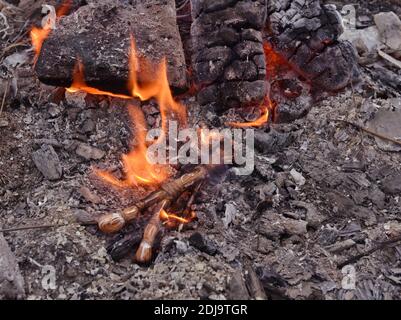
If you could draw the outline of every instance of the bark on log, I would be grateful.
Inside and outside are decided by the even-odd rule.
[[[193,51],[192,64],[198,86],[201,88],[198,94],[198,100],[202,105],[214,103],[217,109],[223,109],[242,106],[248,104],[262,101],[266,94],[266,69],[263,45],[262,29],[265,23],[266,15],[266,0],[251,1],[241,0],[192,0],[192,9],[193,23],[191,28],[192,46]]]
[[[312,84],[314,90],[332,92],[342,89],[359,76],[356,51],[349,42],[341,42],[337,39],[343,33],[341,18],[333,6],[320,4],[320,0],[270,0],[268,4],[267,37],[274,50],[281,55]]]
[[[132,4],[126,4],[118,0],[98,0],[89,2],[89,4],[80,8],[71,15],[61,18],[57,26],[44,43],[35,69],[40,80],[45,83],[51,85],[68,87],[71,85],[73,72],[77,59],[81,60],[85,68],[85,79],[89,85],[108,91],[122,92],[126,91],[129,68],[129,62],[130,34],[134,35],[139,56],[147,57],[154,63],[158,63],[166,56],[168,64],[168,76],[170,84],[173,88],[183,89],[187,88],[187,70],[181,41],[176,21],[175,0],[154,0],[132,1]]]

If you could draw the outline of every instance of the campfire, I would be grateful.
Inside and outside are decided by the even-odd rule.
[[[70,93],[84,92],[93,95],[106,96],[126,100],[131,122],[135,130],[135,139],[132,143],[132,149],[129,153],[122,156],[124,175],[123,181],[118,179],[106,171],[94,169],[96,175],[111,186],[117,188],[138,188],[143,187],[159,189],[132,206],[120,212],[103,215],[98,220],[99,229],[106,233],[117,233],[128,223],[132,222],[142,214],[149,213],[150,219],[144,231],[143,239],[138,248],[134,259],[139,263],[149,263],[152,258],[152,249],[162,226],[173,227],[179,227],[192,221],[196,218],[196,214],[191,210],[191,206],[199,189],[207,179],[209,173],[217,165],[212,163],[196,167],[189,173],[184,174],[175,179],[171,180],[174,169],[172,167],[173,159],[168,159],[164,165],[154,164],[149,161],[147,154],[149,147],[146,140],[147,132],[147,122],[139,106],[135,105],[135,100],[144,101],[154,99],[160,108],[162,134],[153,143],[158,144],[161,140],[169,135],[169,121],[177,121],[179,126],[185,129],[188,125],[186,107],[174,99],[169,83],[165,57],[156,68],[146,57],[138,56],[136,48],[135,37],[132,33],[130,37],[129,60],[129,70],[126,88],[128,94],[107,91],[88,85],[86,81],[85,67],[79,55],[74,66],[71,86],[64,88]],[[267,124],[273,105],[267,94],[257,108],[260,114],[259,118],[249,122],[226,122],[227,126],[237,128],[260,127]],[[42,28],[34,27],[31,31],[31,39],[35,54],[35,63],[40,59],[44,59],[41,55],[41,49],[52,31],[51,21],[47,20]],[[198,137],[200,145],[199,152],[205,145],[208,147],[214,137],[221,141],[222,137],[205,134],[201,128]],[[187,203],[179,213],[170,213],[175,201],[184,201],[182,195],[190,191],[190,196]],[[57,11],[57,20],[67,14],[71,4],[67,0]],[[152,75],[150,70],[155,71]]]
[[[104,83],[103,79],[112,79],[113,70],[101,70],[101,79],[93,81],[94,85],[88,84],[87,78],[97,77],[97,61],[91,61],[91,73],[88,74],[85,62],[78,52],[73,52],[75,59],[69,85],[64,88],[70,94],[82,92],[92,95],[103,96],[125,100],[132,126],[135,128],[130,152],[122,156],[124,177],[120,180],[106,170],[93,169],[94,173],[102,180],[114,188],[146,188],[154,191],[128,208],[119,212],[102,215],[97,220],[99,229],[105,233],[116,233],[143,215],[149,216],[148,223],[144,230],[142,239],[135,255],[135,261],[146,264],[152,261],[154,245],[162,227],[179,228],[197,218],[196,214],[191,208],[197,193],[208,178],[209,172],[225,163],[208,163],[195,167],[191,172],[183,174],[172,165],[177,165],[177,159],[169,154],[163,164],[150,162],[148,152],[151,146],[155,147],[168,137],[171,121],[177,121],[177,127],[188,130],[187,108],[174,98],[169,81],[169,72],[166,57],[162,57],[156,64],[144,54],[138,53],[135,32],[129,34],[128,69],[127,79],[123,86],[113,83]],[[256,114],[251,121],[226,121],[225,126],[233,128],[259,128],[267,125],[269,121],[282,120],[278,110],[280,101],[272,101],[271,97],[284,96],[291,99],[299,97],[302,86],[310,88],[313,83],[309,82],[294,87],[289,77],[289,87],[275,87],[275,81],[286,82],[281,79],[283,74],[300,75],[309,80],[313,79],[302,64],[293,63],[287,56],[288,50],[281,47],[281,42],[273,45],[282,35],[275,34],[277,27],[273,19],[264,39],[258,28],[262,29],[264,15],[256,11],[265,5],[264,1],[248,2],[240,2],[231,14],[241,20],[250,23],[239,34],[239,43],[232,48],[237,56],[233,58],[226,47],[221,47],[217,40],[225,41],[225,29],[212,31],[211,27],[216,21],[209,22],[207,15],[202,15],[202,10],[206,10],[209,5],[206,1],[195,1],[192,5],[192,16],[194,20],[191,31],[193,39],[192,59],[195,76],[192,80],[201,104],[214,103],[218,110],[236,107],[250,110]],[[57,39],[59,33],[55,27],[60,21],[68,28],[68,18],[62,19],[71,9],[71,1],[66,1],[57,9],[55,18],[46,20],[42,24],[42,28],[34,27],[31,31],[32,44],[35,54],[34,61],[40,80],[54,84],[61,80],[47,80],[48,74],[44,71],[48,58],[55,55],[52,38]],[[137,101],[147,101],[151,99],[156,100],[161,116],[161,134],[151,142],[147,141],[148,127],[145,117]],[[190,148],[197,148],[197,155],[206,146],[212,145],[213,138],[217,138],[214,151],[222,151],[223,136],[206,134],[199,128],[197,147],[192,144]],[[332,43],[333,39],[322,39],[321,48]],[[211,30],[213,35],[209,40],[204,37]],[[59,63],[69,68],[65,60],[59,59]],[[80,9],[71,15],[79,17]],[[254,75],[251,69],[256,68]],[[179,211],[171,211],[177,207]],[[93,51],[97,56],[100,52]],[[102,47],[101,51],[109,49]],[[204,48],[205,43],[210,47]]]
[[[360,238],[346,239],[344,235],[361,233],[360,226],[343,226],[351,213],[370,227],[379,221],[360,206],[384,215],[399,201],[389,198],[398,192],[388,173],[384,176],[370,168],[369,177],[363,171],[373,157],[358,166],[363,156],[352,148],[366,144],[365,140],[349,142],[355,135],[349,130],[358,130],[381,141],[389,151],[397,151],[400,143],[396,135],[383,130],[384,118],[393,129],[396,116],[380,115],[380,108],[374,105],[379,115],[375,122],[371,108],[358,94],[386,97],[386,90],[377,92],[374,81],[366,82],[366,74],[374,74],[397,87],[396,75],[368,70],[373,53],[361,56],[380,35],[383,39],[375,57],[398,69],[399,47],[393,33],[385,32],[382,16],[375,16],[376,29],[367,28],[368,35],[360,34],[365,28],[360,20],[352,30],[353,23],[340,8],[321,0],[276,1],[272,0],[210,0],[79,1],[65,0],[38,5],[12,43],[4,49],[3,72],[14,72],[0,96],[0,116],[7,107],[35,105],[47,116],[22,119],[28,129],[35,126],[32,159],[35,173],[51,186],[67,194],[60,202],[74,212],[74,222],[59,219],[48,224],[3,229],[2,233],[24,230],[57,229],[74,226],[97,241],[104,239],[99,252],[106,252],[98,261],[110,260],[117,264],[122,260],[131,267],[149,271],[180,253],[196,248],[205,260],[214,259],[214,267],[219,272],[220,257],[226,262],[223,272],[240,268],[242,272],[231,276],[227,290],[242,298],[290,297],[300,294],[293,289],[312,279],[329,278],[335,271],[312,275],[308,259],[320,267],[332,264],[342,272],[360,255],[344,255],[337,261],[323,264],[321,252],[309,245],[322,242],[326,254],[334,254],[361,246]],[[341,100],[344,95],[365,118],[365,125],[346,116]],[[18,103],[7,97],[18,96],[26,73],[35,99],[22,97]],[[363,251],[361,258],[398,241],[399,237],[389,226],[390,239],[381,239],[383,244]],[[33,201],[29,195],[24,206],[41,213],[41,208],[61,195]],[[327,107],[333,100],[340,110],[325,116],[313,106]],[[197,290],[218,295],[226,291],[203,284]],[[341,231],[332,228],[333,213],[341,215]],[[294,256],[303,249],[315,251],[303,261]],[[13,185],[2,195],[12,198],[21,187]],[[78,158],[76,163],[63,162],[71,153]],[[27,260],[26,264],[49,268],[39,261]],[[26,182],[15,174],[14,185]],[[278,271],[267,269],[271,258]],[[58,134],[47,140],[50,128]],[[15,73],[22,62],[24,74]],[[379,179],[388,179],[389,188]],[[71,183],[70,189],[64,187],[64,181]]]

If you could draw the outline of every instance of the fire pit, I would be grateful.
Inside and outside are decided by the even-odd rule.
[[[391,40],[392,50],[380,49],[379,62],[361,66],[360,48],[345,38],[351,31],[341,6],[317,0],[278,1],[253,0],[176,0],[114,1],[90,0],[51,2],[30,12],[27,26],[13,25],[15,41],[3,48],[2,66],[0,129],[5,138],[0,161],[5,173],[0,176],[6,206],[0,212],[3,231],[18,259],[19,267],[8,248],[6,252],[16,276],[5,295],[1,289],[2,278],[0,262],[0,296],[42,298],[145,298],[272,299],[356,298],[372,295],[398,295],[396,266],[384,263],[386,256],[396,255],[401,230],[394,216],[398,213],[399,175],[393,168],[399,162],[397,128],[381,131],[383,119],[396,119],[400,107],[396,80],[398,55]],[[366,290],[385,264],[386,268],[384,279],[373,292]],[[18,16],[20,8],[10,4],[7,8]],[[20,282],[24,280],[30,284],[28,292]]]

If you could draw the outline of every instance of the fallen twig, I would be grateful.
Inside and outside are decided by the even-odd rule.
[[[345,266],[356,262],[362,258],[364,257],[372,254],[379,250],[381,250],[389,246],[401,241],[401,236],[399,236],[392,239],[382,242],[370,249],[359,254],[349,258],[342,262],[336,265],[340,269],[341,269]]]
[[[66,226],[69,224],[58,225],[60,224],[54,225],[51,224],[47,225],[29,226],[11,228],[1,229],[0,228],[0,233],[14,232],[19,231],[27,230],[44,229],[57,228]]]
[[[72,225],[77,225],[86,226],[95,225],[98,223],[94,221],[93,222],[77,223],[56,224],[49,224],[32,226],[26,226],[16,227],[10,228],[0,229],[0,233],[4,233],[22,231],[40,229],[44,229],[59,228]]]
[[[395,139],[384,135],[374,131],[355,123],[351,122],[347,120],[339,119],[333,119],[330,121],[341,122],[342,122],[352,126],[373,136],[377,137],[381,139],[386,140],[393,143],[401,146],[401,141]]]
[[[0,108],[0,117],[1,117],[5,103],[6,98],[8,93],[10,83],[8,82],[7,81],[5,89],[4,94]]]
[[[401,69],[401,61],[398,60],[394,58],[388,54],[383,51],[379,49],[378,50],[378,54],[384,59]]]

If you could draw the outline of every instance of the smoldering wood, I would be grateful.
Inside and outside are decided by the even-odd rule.
[[[100,230],[106,233],[114,233],[119,231],[128,223],[137,218],[140,212],[160,202],[168,200],[170,201],[175,199],[185,191],[202,181],[205,180],[209,172],[213,168],[208,168],[204,166],[198,166],[192,171],[182,175],[177,179],[167,182],[161,186],[159,190],[155,191],[140,201],[134,204],[134,205],[119,212],[104,215],[99,218],[98,223]]]
[[[345,87],[357,79],[359,75],[356,50],[349,42],[342,42],[338,40],[343,31],[341,22],[341,18],[333,6],[320,4],[320,0],[270,0],[268,6],[267,33],[266,37],[275,51],[285,58],[303,77],[311,83],[313,91],[324,91],[335,92]]]
[[[198,96],[199,103],[203,105],[212,103],[219,109],[243,106],[247,104],[262,102],[267,92],[266,79],[266,69],[263,45],[262,29],[265,23],[266,15],[266,0],[248,1],[241,1],[223,0],[219,1],[201,0],[192,0],[192,9],[193,23],[191,28],[192,46],[192,64],[197,83],[200,89]]]
[[[126,92],[129,67],[130,34],[134,36],[139,57],[145,57],[155,64],[160,63],[166,56],[169,82],[173,88],[182,90],[187,87],[186,67],[184,53],[176,21],[175,0],[156,0],[134,1],[129,5],[117,0],[107,1],[103,0],[91,1],[88,5],[81,7],[71,15],[61,18],[55,29],[44,43],[35,68],[38,78],[44,83],[50,85],[68,87],[72,84],[74,68],[79,58],[85,67],[85,79],[88,85],[105,90],[120,92]],[[147,70],[148,75],[154,75],[154,70]]]

